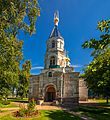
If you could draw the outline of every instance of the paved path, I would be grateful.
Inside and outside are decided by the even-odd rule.
[[[61,107],[53,106],[44,106],[38,105],[35,107],[39,110],[62,110],[62,108]]]
[[[16,108],[10,108],[4,109],[4,108],[0,110],[5,110],[7,111],[0,112],[0,116],[4,116],[13,112],[17,111],[19,108],[18,109]]]

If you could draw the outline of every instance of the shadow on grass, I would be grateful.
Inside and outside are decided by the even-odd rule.
[[[110,111],[105,110],[107,111],[100,113],[96,114],[98,113],[87,112],[81,113],[83,114],[96,119],[97,120],[110,120]]]
[[[7,99],[11,102],[15,102],[24,103],[28,103],[28,99],[24,99],[16,98],[9,98]]]
[[[79,112],[83,115],[85,115],[96,119],[97,120],[110,120],[110,109],[109,108],[105,108],[101,107],[100,108],[96,106],[81,106],[76,110],[75,111],[75,112]]]
[[[79,118],[80,117],[74,116],[71,114],[61,110],[54,110],[52,111],[47,111],[45,112],[46,116],[52,119],[53,120],[83,120]]]

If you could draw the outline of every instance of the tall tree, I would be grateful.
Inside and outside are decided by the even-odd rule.
[[[30,75],[31,63],[28,59],[22,66],[22,69],[19,76],[19,80],[18,91],[18,95],[22,98],[26,97],[28,93],[29,85]]]
[[[35,25],[38,15],[39,17],[40,12],[37,0],[0,0],[0,95],[5,97],[5,99],[11,90],[12,90],[13,86],[17,86],[19,78],[20,70],[19,66],[20,60],[22,60],[23,55],[22,50],[23,41],[20,41],[17,37],[18,34],[20,30],[21,30],[32,35],[35,31]]]
[[[87,81],[88,87],[92,90],[93,90],[94,93],[98,93],[98,94],[102,95],[107,98],[107,104],[108,102],[108,98],[110,95],[110,91],[109,93],[110,89],[110,20],[106,21],[107,20],[102,20],[102,21],[98,23],[98,25],[97,29],[98,29],[102,32],[104,33],[100,36],[100,40],[92,39],[90,41],[86,41],[82,46],[84,48],[92,48],[93,50],[92,54],[91,54],[93,57],[93,61],[85,68],[84,72],[85,72],[83,76],[84,76],[86,81]]]

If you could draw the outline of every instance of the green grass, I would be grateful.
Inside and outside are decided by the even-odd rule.
[[[19,102],[24,103],[28,103],[28,98],[22,98],[24,99],[18,98],[8,98],[8,101],[13,102]]]
[[[6,105],[1,102],[3,101],[0,101],[0,108],[6,108],[19,107],[11,102],[13,102],[26,103],[28,103],[28,98],[21,99],[19,98],[9,98],[6,100],[10,102],[10,104]]]
[[[0,110],[0,113],[7,112],[9,111],[7,110]]]
[[[110,120],[110,109],[106,108],[102,108],[104,107],[100,108],[94,106],[90,107],[86,106],[80,106],[79,109],[78,109],[74,112],[80,112],[80,114],[88,116],[96,119],[97,120]]]
[[[11,114],[1,117],[0,116],[0,120],[83,120],[78,117],[74,116],[73,115],[66,112],[62,110],[50,110],[52,111],[46,110],[42,110],[41,109],[40,114],[38,117],[34,118],[27,118],[29,119],[25,118],[14,118]]]
[[[94,101],[95,101],[99,103],[106,103],[106,99],[88,99]],[[110,98],[109,101],[110,103]]]
[[[89,100],[96,101],[97,102],[97,106],[101,106],[105,107],[110,108],[110,98],[109,100],[109,104],[108,102],[107,104],[105,99],[91,99]]]
[[[7,105],[3,105],[1,102],[0,104],[0,108],[9,108],[18,107],[18,106],[12,103],[11,103]]]

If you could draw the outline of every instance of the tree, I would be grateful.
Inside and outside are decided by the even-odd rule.
[[[100,36],[100,40],[92,39],[90,41],[86,41],[82,46],[84,48],[92,48],[93,50],[92,54],[90,54],[94,57],[93,58],[92,62],[85,68],[84,72],[85,72],[83,76],[85,79],[88,85],[89,89],[91,89],[94,93],[98,93],[98,94],[102,95],[107,98],[107,104],[108,102],[108,98],[110,95],[109,90],[110,92],[110,20],[106,21],[107,20],[102,20],[102,21],[98,23],[98,25],[97,29],[98,29],[104,33]]]
[[[21,59],[22,61],[23,55],[22,51],[23,41],[19,40],[17,36],[20,30],[24,31],[25,33],[29,33],[31,36],[35,31],[35,25],[38,15],[39,17],[40,12],[37,0],[0,0],[0,96],[4,96],[4,98],[6,98],[8,94],[6,93],[10,93],[12,90],[12,88],[18,85],[20,70],[19,64]]]
[[[29,85],[30,75],[31,63],[28,59],[22,66],[22,69],[19,76],[19,80],[18,91],[18,95],[22,98],[26,97],[28,93]]]

